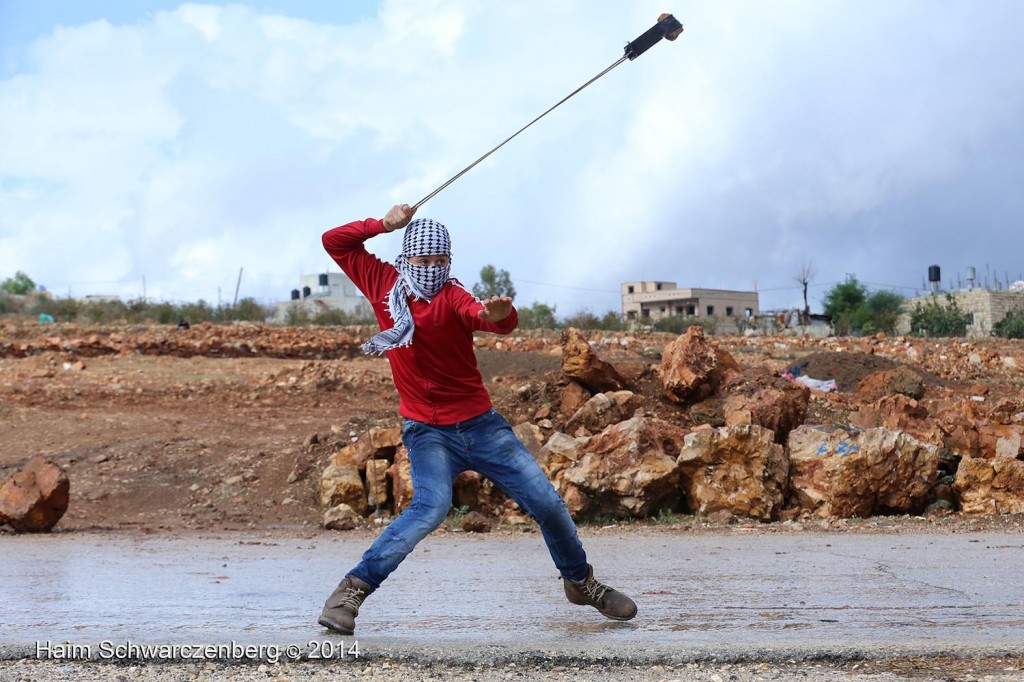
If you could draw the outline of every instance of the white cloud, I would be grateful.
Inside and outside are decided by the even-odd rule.
[[[457,273],[470,284],[483,264],[492,263],[521,280],[521,301],[548,300],[565,313],[586,305],[600,312],[616,306],[618,282],[646,276],[699,286],[789,285],[801,261],[813,261],[823,281],[854,271],[867,281],[910,283],[935,258],[953,270],[990,255],[998,270],[1019,270],[1021,205],[997,191],[1021,173],[1024,62],[1013,35],[1024,8],[1010,0],[977,7],[957,2],[734,2],[678,7],[685,34],[612,71],[432,200],[423,210],[453,228]],[[348,220],[382,214],[396,201],[414,202],[616,59],[623,44],[650,26],[663,7],[652,2],[383,1],[377,15],[349,24],[326,24],[236,5],[186,4],[125,25],[101,21],[58,29],[36,40],[17,61],[21,70],[0,82],[0,278],[21,269],[58,291],[100,288],[137,296],[144,275],[149,295],[212,300],[218,289],[233,291],[239,268],[246,268],[241,294],[284,299],[300,274],[326,266],[318,238],[324,229]],[[371,249],[390,259],[398,247],[394,235],[373,241]],[[797,288],[765,299],[766,306],[800,298]],[[914,248],[925,224],[931,232],[927,251]],[[957,245],[968,219],[973,241]]]

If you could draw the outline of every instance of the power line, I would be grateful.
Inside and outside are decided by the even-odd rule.
[[[879,287],[893,289],[912,290],[917,291],[922,288],[919,286],[907,286],[890,284],[886,284],[870,282],[860,282],[863,284]]]
[[[512,282],[521,282],[550,287],[593,292],[621,294],[621,291],[617,290],[608,290],[573,286],[539,282],[520,278],[514,278]]]

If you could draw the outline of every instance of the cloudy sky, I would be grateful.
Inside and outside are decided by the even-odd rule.
[[[0,279],[21,270],[59,295],[115,294],[178,301],[231,301],[241,269],[240,297],[282,301],[305,273],[338,271],[319,245],[322,231],[350,220],[383,215],[392,204],[416,201],[622,55],[622,48],[670,10],[685,24],[685,34],[610,72],[430,201],[417,214],[442,221],[452,230],[455,274],[471,285],[485,263],[510,271],[522,306],[539,300],[557,306],[558,313],[618,310],[621,281],[663,279],[684,286],[760,291],[762,309],[802,305],[796,274],[804,263],[813,267],[812,308],[827,288],[850,273],[871,286],[914,295],[932,263],[941,265],[944,286],[975,265],[981,280],[1018,280],[1024,272],[1024,55],[1018,44],[1024,6],[1019,0],[694,1],[547,0],[245,1],[228,4],[138,0],[0,0]],[[369,242],[370,250],[390,261],[401,246],[391,234]]]

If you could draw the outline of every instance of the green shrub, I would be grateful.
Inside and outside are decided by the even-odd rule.
[[[824,314],[831,318],[837,334],[843,335],[848,334],[852,331],[859,331],[867,319],[864,309],[867,293],[866,287],[858,282],[856,278],[851,276],[846,280],[836,285],[826,292],[823,301]]]
[[[83,305],[78,300],[71,298],[51,298],[44,296],[37,296],[29,308],[29,313],[35,316],[44,313],[52,316],[55,320],[63,322],[74,321],[77,317]]]
[[[1024,312],[1008,313],[1006,317],[995,325],[993,329],[994,334],[1003,338],[1014,339],[1024,339]]]
[[[84,315],[90,322],[98,324],[110,324],[127,319],[128,308],[122,301],[97,301],[83,304],[78,311],[79,316]]]
[[[508,271],[496,269],[493,265],[488,264],[481,269],[480,276],[481,281],[472,287],[473,294],[482,300],[496,296],[507,296],[515,299],[516,292]]]
[[[0,314],[17,313],[21,313],[25,306],[24,298],[8,295],[4,292],[0,292]]]
[[[186,303],[178,306],[178,315],[179,319],[184,319],[191,324],[206,322],[216,322],[220,321],[216,312],[205,300],[201,299],[193,303]]]
[[[530,307],[518,308],[519,328],[524,329],[556,329],[558,326],[555,316],[556,306],[551,306],[545,303],[535,301]]]
[[[718,325],[718,319],[711,317],[686,317],[677,315],[660,318],[652,324],[652,331],[664,332],[676,334],[684,334],[691,326],[700,326],[709,334],[713,334]]]
[[[149,306],[145,316],[157,324],[175,324],[181,319],[177,309],[173,304],[164,302],[164,303],[153,304]]]
[[[36,285],[34,281],[25,273],[21,271],[17,271],[13,278],[7,278],[0,282],[0,291],[12,294],[23,295],[27,295],[35,291]]]
[[[590,312],[579,312],[567,317],[562,320],[560,326],[565,327],[574,327],[583,330],[598,329],[600,324],[600,320],[597,316]]]
[[[236,321],[263,322],[272,316],[272,310],[267,307],[260,304],[253,298],[247,297],[240,300],[236,306],[225,307],[221,309],[221,315],[225,321],[231,320]]]
[[[343,310],[331,309],[324,311],[320,311],[307,322],[317,326],[342,326],[365,325],[377,325],[376,318],[372,316],[364,316],[353,313],[349,313]]]
[[[912,334],[930,337],[962,337],[966,335],[967,328],[973,320],[973,315],[960,310],[956,301],[951,294],[945,294],[946,305],[940,304],[936,297],[932,297],[929,301],[923,304],[919,302],[912,313],[910,322]]]
[[[285,323],[289,326],[308,326],[311,322],[311,317],[308,311],[302,306],[298,304],[290,304],[285,313]]]
[[[866,287],[852,277],[836,285],[825,294],[823,301],[825,314],[831,318],[837,334],[844,335],[852,333],[871,334],[878,332],[894,333],[905,298],[891,291],[881,290],[868,294]]]
[[[903,297],[891,291],[881,290],[870,294],[863,305],[867,315],[867,319],[860,329],[866,334],[880,331],[891,334],[895,332],[898,321],[904,301]]]
[[[625,329],[625,325],[617,313],[613,311],[608,311],[600,318],[593,313],[588,311],[581,311],[562,320],[561,327],[574,327],[579,329],[592,330],[619,331]]]
[[[609,331],[622,331],[626,329],[626,324],[619,314],[610,310],[600,319],[601,329]]]

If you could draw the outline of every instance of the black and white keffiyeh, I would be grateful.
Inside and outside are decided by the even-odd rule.
[[[448,255],[450,260],[451,247],[449,233],[444,225],[429,219],[418,219],[409,223],[404,235],[402,252],[394,262],[399,275],[388,295],[386,306],[394,322],[394,326],[377,334],[361,346],[365,354],[382,354],[391,349],[412,344],[415,324],[408,305],[408,296],[428,301],[435,297],[449,280],[450,265],[423,267],[412,265],[408,259],[418,256]]]

